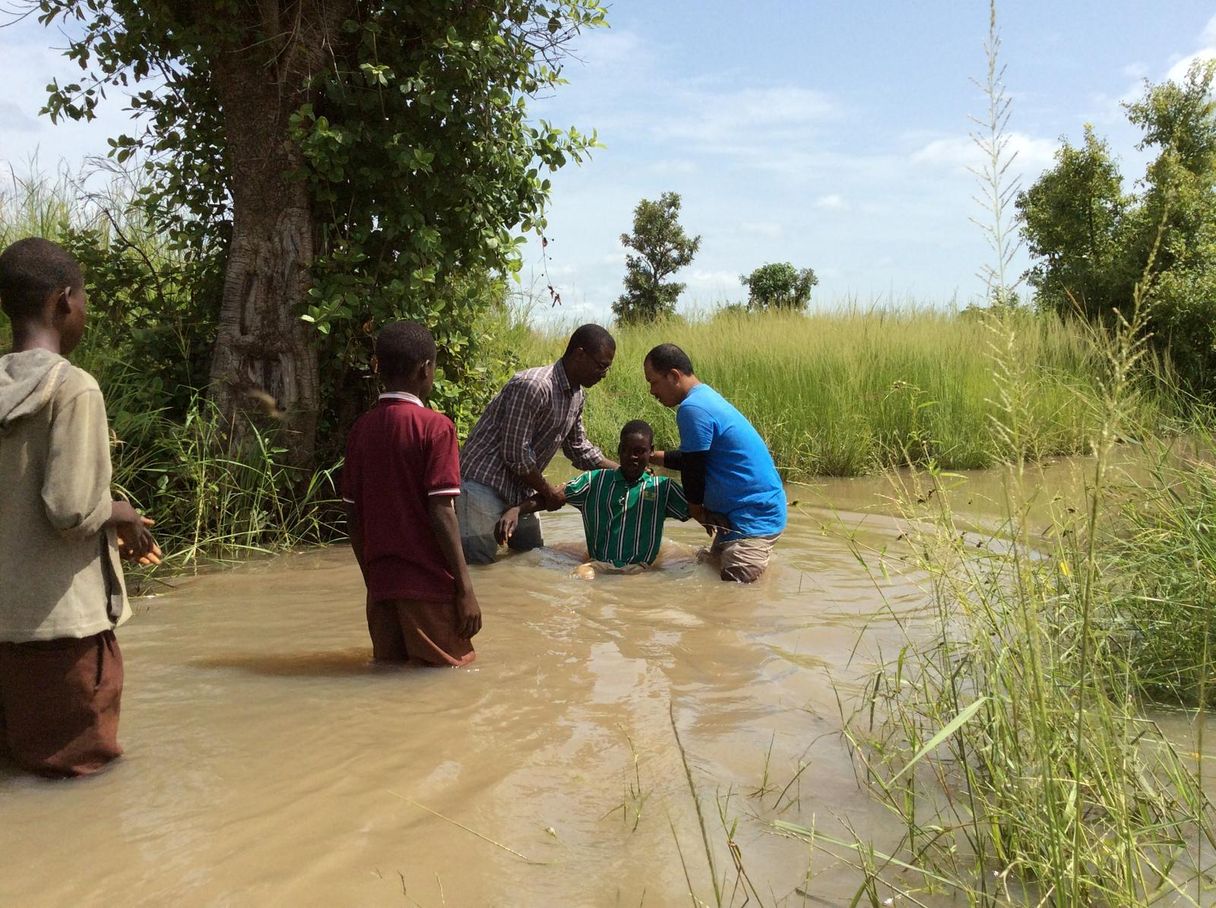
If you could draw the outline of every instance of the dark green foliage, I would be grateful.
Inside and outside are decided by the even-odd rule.
[[[740,281],[749,291],[748,308],[754,310],[777,309],[804,310],[809,303],[812,289],[819,281],[812,268],[796,269],[790,262],[768,264],[758,267],[748,275],[740,275]]]
[[[90,119],[105,90],[129,90],[143,130],[111,140],[111,156],[143,168],[140,203],[178,251],[191,261],[224,261],[233,224],[251,223],[250,200],[266,205],[266,179],[249,191],[249,181],[269,149],[292,163],[285,186],[306,186],[314,257],[302,262],[261,233],[253,238],[275,260],[260,273],[278,274],[303,265],[312,271],[304,297],[281,300],[288,317],[309,321],[319,353],[321,401],[300,401],[320,411],[318,453],[323,463],[365,394],[367,335],[386,320],[414,317],[432,326],[443,352],[440,403],[460,421],[477,401],[485,379],[475,324],[488,308],[502,303],[501,276],[518,270],[521,239],[512,232],[543,227],[550,171],[586,156],[596,137],[528,120],[526,99],[561,84],[562,47],[581,30],[605,22],[598,0],[510,0],[462,5],[439,0],[282,5],[213,0],[191,4],[115,0],[38,0],[41,21],[77,20],[67,53],[85,72],[79,83],[51,85],[47,109],[52,118]],[[194,312],[205,339],[221,308],[248,292],[250,265],[229,276]],[[251,70],[238,62],[251,53],[266,57]],[[238,90],[251,73],[264,84]],[[261,118],[256,104],[272,104]]]
[[[137,386],[131,389],[132,400],[138,399],[140,408],[164,412],[180,419],[205,385],[215,328],[215,305],[222,276],[222,262],[216,254],[196,258],[186,250],[171,251],[157,247],[157,238],[149,233],[135,234],[132,223],[111,231],[65,225],[58,241],[73,253],[83,266],[89,293],[89,324],[85,343],[90,349],[112,351],[139,369]]]
[[[656,201],[643,199],[634,210],[633,234],[621,234],[621,243],[636,253],[626,255],[625,291],[612,306],[618,323],[627,324],[651,322],[675,314],[675,305],[685,285],[665,279],[690,263],[700,245],[700,236],[690,238],[679,223],[680,194],[667,191]]]
[[[1086,125],[1084,145],[1078,149],[1066,143],[1056,152],[1056,164],[1016,201],[1029,249],[1036,262],[1027,276],[1041,306],[1061,313],[1078,312],[1093,320],[1102,317],[1130,300],[1132,287],[1138,274],[1125,273],[1122,228],[1129,199],[1123,194],[1120,174],[1105,142],[1096,138],[1090,125]]]
[[[1216,62],[1194,63],[1184,80],[1147,87],[1142,99],[1127,106],[1129,119],[1144,132],[1140,147],[1157,149],[1137,195],[1126,195],[1107,146],[1087,128],[1083,148],[1062,147],[1055,165],[1018,199],[1025,237],[1036,260],[1028,275],[1041,307],[1108,323],[1130,308],[1136,283],[1145,277],[1152,343],[1171,360],[1180,379],[1192,390],[1207,397],[1216,392],[1216,100],[1212,99]]]
[[[596,138],[527,122],[525,97],[558,84],[559,77],[530,46],[529,18],[539,13],[563,27],[600,22],[603,15],[590,3],[550,5],[523,3],[454,6],[442,1],[398,7],[398,3],[366,4],[342,24],[343,64],[316,73],[311,102],[298,109],[291,126],[309,167],[307,177],[324,233],[305,319],[324,333],[368,312],[375,318],[422,317],[438,306],[445,320],[470,325],[472,321],[442,285],[454,274],[518,271],[520,238],[511,236],[511,228],[539,226],[550,183],[542,173],[582,159]]]

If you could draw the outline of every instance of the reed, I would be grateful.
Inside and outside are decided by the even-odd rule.
[[[1216,448],[1216,413],[1199,407],[1187,432],[1177,438],[1151,441],[1138,469],[1121,478],[1111,493],[1117,513],[1099,548],[1106,607],[1103,621],[1129,664],[1129,670],[1144,697],[1164,704],[1207,708],[1213,704],[1210,651],[1216,632],[1216,476],[1212,453]]]
[[[916,463],[934,462],[948,469],[989,467],[997,463],[997,454],[985,440],[1002,391],[1002,377],[992,371],[993,334],[978,316],[934,309],[867,309],[852,306],[813,314],[725,312],[695,319],[616,329],[617,354],[610,374],[587,395],[586,422],[592,439],[614,451],[621,424],[636,417],[654,424],[658,448],[677,443],[673,414],[651,398],[642,377],[642,358],[657,343],[672,341],[687,350],[700,378],[717,388],[751,420],[768,444],[785,478],[871,473],[908,459]],[[1024,418],[1033,428],[1040,455],[1086,453],[1097,428],[1092,402],[1104,367],[1100,351],[1085,330],[1051,315],[1011,312],[1018,326],[1009,354],[1029,369],[1034,379]],[[536,365],[559,357],[569,331],[564,328],[534,332],[521,351],[522,361]],[[1160,427],[1173,417],[1175,408],[1168,396],[1148,391],[1135,402],[1140,423]]]
[[[1159,581],[1149,577],[1169,543],[1191,542],[1172,562],[1176,582],[1202,549],[1198,513],[1208,506],[1151,477],[1136,488],[1159,490],[1158,507],[1128,530],[1127,493],[1113,474],[1117,442],[1141,435],[1141,408],[1134,377],[1145,361],[1143,322],[1138,310],[1104,345],[1104,366],[1086,403],[1093,416],[1092,467],[1080,502],[1048,501],[1047,527],[1026,470],[1028,455],[1047,449],[1033,406],[1039,383],[1033,365],[1016,354],[1023,325],[1006,314],[989,320],[1001,389],[986,439],[1006,473],[1005,518],[997,533],[978,537],[952,508],[966,483],[935,464],[907,478],[900,500],[908,527],[906,549],[858,553],[876,574],[896,566],[924,580],[927,607],[916,620],[891,613],[907,636],[897,653],[883,657],[845,725],[861,779],[904,825],[900,845],[876,864],[870,843],[816,840],[852,861],[862,878],[858,901],[944,891],[978,905],[1140,906],[1166,900],[1183,906],[1212,904],[1216,818],[1202,786],[1203,714],[1196,714],[1193,744],[1185,731],[1167,734],[1143,702],[1148,677],[1169,678],[1168,664],[1200,703],[1212,674],[1207,617],[1199,618],[1198,579],[1190,585],[1193,602],[1171,605],[1144,593]],[[1162,638],[1151,657],[1143,654],[1148,629],[1186,610],[1192,639]],[[812,839],[812,831],[781,823],[782,831]],[[1155,532],[1155,551],[1131,551]],[[1176,469],[1195,469],[1195,460],[1177,463]],[[1156,675],[1143,674],[1147,662],[1157,665]]]
[[[114,489],[156,520],[155,533],[166,557],[161,571],[189,569],[201,562],[229,560],[335,538],[341,534],[340,504],[333,483],[333,467],[305,473],[288,466],[271,433],[255,427],[251,445],[238,452],[228,443],[220,416],[197,387],[205,379],[206,331],[199,328],[198,264],[174,248],[133,201],[137,190],[120,174],[104,186],[94,175],[92,191],[64,170],[53,176],[39,172],[34,162],[27,177],[13,173],[0,187],[0,248],[24,236],[39,235],[92,254],[97,271],[85,271],[91,291],[89,328],[72,361],[94,374],[104,393],[113,437]],[[12,340],[7,320],[0,316],[0,341],[6,349]],[[97,291],[100,280],[116,292]]]
[[[92,216],[75,188],[70,174],[62,170],[53,176],[39,172],[36,161],[31,163],[28,175],[20,175],[11,169],[6,180],[0,183],[0,249],[25,236],[39,236],[53,239],[62,235],[69,225],[82,223]]]
[[[271,433],[256,425],[251,426],[252,443],[236,451],[223,430],[223,420],[212,404],[196,391],[182,416],[166,409],[149,409],[138,372],[125,362],[92,349],[79,359],[98,379],[106,393],[113,440],[114,489],[158,522],[154,531],[165,554],[165,569],[190,569],[200,562],[229,561],[300,545],[320,543],[340,536],[343,518],[332,469],[302,471],[286,464],[285,450],[275,444]]]

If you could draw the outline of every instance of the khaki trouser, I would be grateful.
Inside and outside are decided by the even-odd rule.
[[[775,544],[782,534],[776,534],[771,536],[751,537],[723,541],[720,535],[716,537],[709,551],[710,557],[720,563],[720,577],[724,580],[748,583],[757,580],[767,568]]]

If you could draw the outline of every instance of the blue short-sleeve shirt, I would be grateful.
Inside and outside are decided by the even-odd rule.
[[[733,529],[726,539],[774,535],[784,531],[786,524],[786,496],[772,457],[760,435],[743,415],[711,387],[702,383],[693,387],[676,411],[676,420],[680,435],[680,449],[685,452],[707,452],[705,508],[728,516]]]

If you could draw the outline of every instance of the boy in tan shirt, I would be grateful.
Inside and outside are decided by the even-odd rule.
[[[0,358],[0,752],[30,771],[54,777],[92,774],[122,753],[116,737],[123,677],[121,655],[113,630],[130,616],[119,555],[158,562],[160,552],[147,527],[152,524],[125,501],[112,499],[108,430],[104,402],[95,379],[63,358],[79,344],[84,328],[87,302],[80,265],[64,249],[44,239],[30,238],[16,242],[0,254],[0,307],[12,322],[13,352]]]

